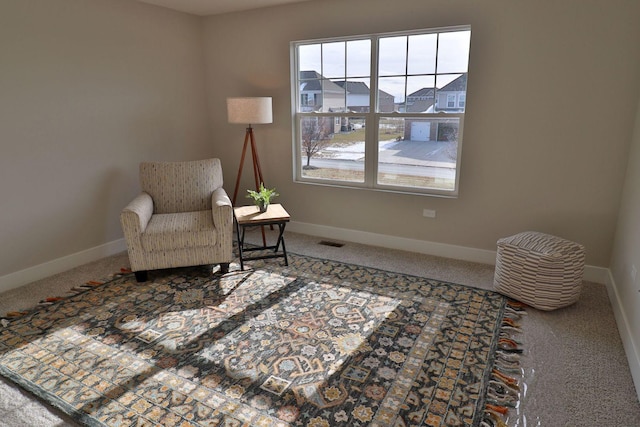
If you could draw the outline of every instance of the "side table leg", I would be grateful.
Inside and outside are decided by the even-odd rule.
[[[279,235],[278,242],[276,246],[276,253],[278,249],[280,244],[282,244],[283,257],[284,257],[285,262],[285,266],[288,266],[288,261],[285,243],[284,236],[283,236],[286,224],[287,223],[280,223],[282,224],[278,224],[280,229]]]
[[[274,253],[277,253],[279,249],[281,243],[284,239],[283,235],[285,226],[286,226],[286,223],[282,222],[283,223],[277,223],[279,229],[279,233],[277,241],[274,249]]]
[[[241,271],[245,270],[244,269],[243,258],[244,231],[244,227],[241,235],[240,230],[240,226],[237,221],[235,221],[238,249],[240,264]]]

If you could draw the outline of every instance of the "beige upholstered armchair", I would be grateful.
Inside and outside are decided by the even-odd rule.
[[[231,201],[223,188],[223,177],[220,159],[181,162],[146,162],[140,164],[140,180],[142,192],[121,212],[121,220],[131,265],[138,282],[147,281],[147,270],[219,263],[221,272],[226,273],[233,258],[232,242],[233,218]]]

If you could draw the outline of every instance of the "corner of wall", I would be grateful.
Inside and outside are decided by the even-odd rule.
[[[616,322],[627,358],[638,398],[640,401],[640,350],[633,336],[631,326],[629,322],[619,295],[617,291],[615,280],[609,269],[606,285],[609,298],[614,314]]]

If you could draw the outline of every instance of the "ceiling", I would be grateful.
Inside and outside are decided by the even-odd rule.
[[[142,2],[168,8],[179,11],[201,16],[212,15],[241,11],[285,4],[306,1],[310,0],[137,0]]]

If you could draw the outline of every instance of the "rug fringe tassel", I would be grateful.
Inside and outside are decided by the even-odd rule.
[[[63,297],[48,297],[40,301],[30,310],[16,311],[7,312],[4,316],[0,316],[0,324],[2,327],[6,327],[10,324],[11,320],[24,316],[36,310],[53,304],[57,302],[79,294],[95,287],[103,285],[106,281],[95,281],[91,280],[82,285],[76,286],[72,288]],[[127,268],[121,268],[119,273],[111,275],[110,278],[115,278],[126,274],[130,274],[131,270]]]
[[[67,294],[67,297],[76,295],[90,289],[94,288],[103,284],[104,284],[104,282],[94,281],[88,281],[90,282],[86,282],[84,285],[80,285],[72,288],[71,289]]]
[[[6,313],[6,318],[15,318],[20,317],[26,314],[28,314],[28,311],[14,311]]]
[[[508,427],[508,425],[503,421],[501,416],[497,413],[491,410],[485,410],[485,417],[481,423],[481,427]]]
[[[483,417],[480,423],[480,427],[509,427],[505,421],[511,408],[515,408],[520,397],[520,379],[522,372],[520,365],[520,357],[523,352],[523,344],[519,337],[521,331],[520,320],[527,314],[525,310],[526,305],[516,301],[509,300],[506,305],[498,339],[498,344],[491,376],[487,390],[487,395]]]

